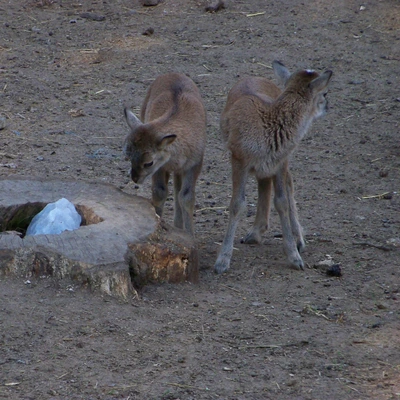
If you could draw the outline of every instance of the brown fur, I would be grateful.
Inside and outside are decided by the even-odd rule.
[[[326,71],[320,75],[313,71],[300,71],[291,75],[281,63],[274,61],[273,66],[275,74],[286,87],[283,92],[273,83],[264,78],[246,78],[238,82],[229,92],[226,105],[221,117],[221,127],[222,137],[231,153],[233,191],[230,206],[230,216],[226,234],[214,268],[217,273],[222,273],[229,268],[235,233],[241,212],[245,206],[245,186],[249,172],[255,174],[258,184],[258,200],[256,217],[253,227],[244,239],[244,243],[259,243],[262,235],[268,228],[272,186],[275,190],[275,206],[279,214],[282,226],[284,247],[290,264],[303,270],[304,263],[299,253],[305,246],[301,227],[298,221],[292,178],[289,170],[288,159],[306,133],[314,119],[324,114],[327,108],[326,93],[332,71]]]
[[[141,109],[141,121],[129,110],[125,108],[125,116],[131,131],[125,140],[124,150],[127,157],[131,162],[131,177],[134,182],[141,183],[148,177],[152,176],[152,200],[158,214],[162,215],[164,204],[168,194],[168,182],[170,173],[174,175],[174,225],[194,235],[193,216],[195,197],[195,185],[202,166],[204,152],[206,140],[206,116],[200,93],[193,81],[184,74],[170,73],[158,77],[149,88]]]

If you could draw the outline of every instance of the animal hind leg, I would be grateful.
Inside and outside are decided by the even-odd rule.
[[[194,237],[194,232],[193,217],[195,201],[195,190],[196,182],[201,170],[202,166],[202,161],[201,162],[182,174],[180,189],[178,184],[176,187],[176,191],[179,187],[179,192],[176,196],[178,200],[180,209],[180,215],[175,212],[175,217],[174,222],[175,226],[181,225],[183,229],[184,229]]]
[[[248,172],[244,165],[238,160],[232,157],[232,195],[229,210],[229,218],[227,230],[219,253],[214,267],[215,273],[222,273],[229,269],[233,248],[234,238],[240,216],[245,206],[245,189],[248,173]]]
[[[303,230],[299,222],[296,203],[294,197],[294,189],[293,180],[291,174],[289,170],[287,170],[287,195],[289,202],[289,210],[290,222],[293,234],[296,241],[298,251],[301,252],[305,249],[305,242],[303,236]]]
[[[243,243],[250,244],[256,244],[261,242],[261,236],[268,228],[269,222],[269,218],[271,202],[272,182],[272,178],[263,178],[258,180],[258,191],[257,210],[255,220],[252,228],[243,239]]]

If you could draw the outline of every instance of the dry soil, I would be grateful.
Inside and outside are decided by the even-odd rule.
[[[0,5],[0,118],[0,178],[17,176],[47,179],[72,179],[110,183],[133,195],[150,196],[148,183],[139,188],[128,180],[129,166],[122,155],[122,141],[128,130],[122,115],[124,104],[138,110],[152,80],[161,73],[176,71],[188,74],[200,88],[208,114],[208,140],[203,170],[198,183],[195,223],[201,260],[200,283],[147,286],[125,304],[65,281],[10,279],[0,281],[0,399],[230,399],[400,399],[400,310],[399,303],[400,195],[400,85],[400,5],[397,0],[229,1],[216,13],[205,12],[206,2],[190,0],[167,0],[152,8],[133,0],[76,1],[68,0],[1,0]],[[272,213],[271,228],[260,246],[239,243],[255,216],[256,186],[253,180],[248,183],[247,209],[237,233],[231,271],[218,277],[211,270],[226,228],[231,187],[229,157],[219,137],[219,117],[229,90],[239,77],[250,75],[273,77],[270,65],[277,58],[292,70],[306,68],[334,70],[329,93],[330,113],[315,123],[291,161],[300,218],[306,233],[305,272],[294,271],[285,262],[276,212]],[[342,277],[330,277],[319,263],[327,259],[341,265]],[[172,219],[172,201],[168,201],[165,219]]]

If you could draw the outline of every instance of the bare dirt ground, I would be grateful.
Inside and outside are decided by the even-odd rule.
[[[0,175],[108,182],[133,195],[150,196],[148,184],[140,188],[129,182],[128,165],[122,155],[122,141],[127,132],[122,109],[127,103],[137,111],[154,76],[170,71],[186,72],[199,86],[208,112],[208,142],[203,171],[199,180],[195,222],[201,259],[200,284],[147,286],[126,304],[64,281],[11,279],[0,281],[0,399],[400,399],[400,309],[399,305],[400,223],[400,85],[400,4],[397,0],[232,1],[216,13],[205,12],[205,3],[191,0],[167,0],[155,7],[144,7],[136,1],[4,0],[0,1],[0,116],[6,127],[0,131]],[[243,75],[258,75],[273,78],[270,64],[276,58],[291,68],[333,69],[334,73],[329,92],[330,113],[315,124],[291,161],[300,218],[306,233],[305,272],[296,271],[286,266],[276,212],[262,245],[249,246],[239,243],[255,216],[256,188],[254,181],[248,183],[247,211],[238,230],[230,272],[218,277],[212,269],[227,224],[230,183],[229,157],[219,138],[219,118],[229,88]],[[342,277],[330,277],[318,262],[329,259],[341,265]],[[173,203],[169,201],[166,219],[171,220]]]

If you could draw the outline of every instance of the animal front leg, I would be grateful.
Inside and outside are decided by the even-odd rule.
[[[168,187],[169,173],[161,168],[153,174],[152,179],[152,202],[157,214],[161,217],[162,215],[165,202],[168,195]]]
[[[289,200],[287,195],[288,191],[287,184],[287,171],[285,167],[282,167],[278,172],[274,178],[275,196],[274,203],[279,214],[282,228],[283,242],[284,248],[290,264],[300,269],[304,269],[304,263],[299,253],[295,239],[293,235],[290,216]]]
[[[272,178],[264,178],[262,179],[258,179],[258,193],[257,210],[255,220],[252,228],[247,234],[243,240],[244,243],[249,244],[256,244],[261,242],[261,235],[268,229],[271,199],[272,183]]]
[[[219,253],[214,267],[215,273],[222,273],[229,269],[233,248],[234,238],[240,216],[245,206],[245,189],[248,173],[246,169],[239,160],[237,160],[232,157],[232,196],[229,209],[229,216],[228,227]]]
[[[183,217],[181,203],[180,198],[179,198],[182,186],[182,178],[181,174],[175,173],[174,176],[174,183],[173,181],[174,187],[174,226],[183,229],[184,226],[183,221]]]

